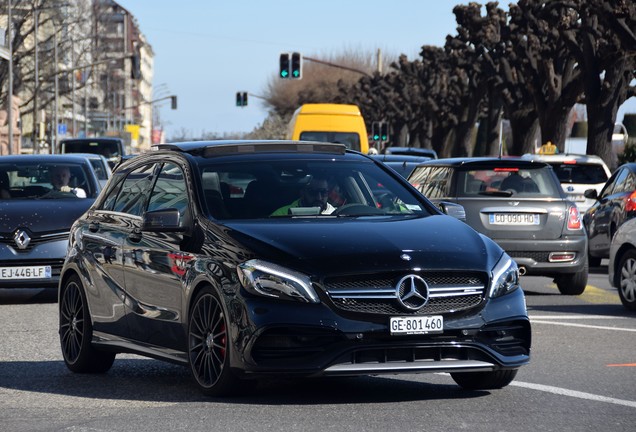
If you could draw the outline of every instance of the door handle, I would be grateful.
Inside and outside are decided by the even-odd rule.
[[[132,242],[137,242],[141,241],[142,237],[142,234],[140,230],[136,228],[128,235],[129,240],[134,241]]]

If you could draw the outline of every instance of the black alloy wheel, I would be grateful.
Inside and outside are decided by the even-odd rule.
[[[188,353],[191,372],[202,392],[209,396],[221,396],[233,393],[237,390],[238,381],[230,370],[230,357],[228,327],[228,321],[217,293],[208,287],[199,292],[193,304],[190,314],[188,330]]]
[[[115,353],[96,350],[91,344],[93,330],[86,299],[79,277],[75,275],[67,280],[62,288],[59,305],[59,332],[61,347],[65,364],[71,371],[79,373],[102,373],[110,370],[115,358]]]
[[[629,310],[636,310],[636,250],[628,250],[622,257],[618,269],[618,285],[617,283],[620,299],[625,308]]]

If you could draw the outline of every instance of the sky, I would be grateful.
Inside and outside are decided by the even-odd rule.
[[[180,0],[118,0],[136,19],[141,31],[154,51],[154,99],[177,94],[178,110],[171,110],[169,100],[156,104],[168,139],[183,132],[189,136],[198,137],[205,133],[219,134],[252,131],[267,118],[267,109],[258,96],[265,92],[268,82],[278,77],[279,57],[282,52],[300,52],[305,56],[318,59],[353,50],[371,54],[381,50],[383,58],[396,58],[403,53],[413,60],[418,58],[421,45],[443,46],[447,34],[456,34],[456,24],[452,10],[454,5],[469,3],[456,0],[323,0],[310,2],[306,0]],[[247,107],[235,107],[235,95],[239,90],[250,93]],[[625,112],[636,112],[636,98],[632,98],[619,110],[617,121],[621,121]]]

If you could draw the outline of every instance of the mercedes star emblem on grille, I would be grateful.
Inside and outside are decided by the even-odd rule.
[[[14,235],[14,240],[16,244],[19,249],[23,250],[27,248],[29,244],[31,239],[27,233],[23,230],[17,230]]]
[[[429,299],[428,285],[424,279],[420,276],[411,274],[400,279],[396,286],[396,295],[400,304],[409,311],[417,311],[426,305]]]

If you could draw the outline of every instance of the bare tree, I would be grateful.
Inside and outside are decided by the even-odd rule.
[[[618,109],[627,99],[636,95],[636,87],[632,83],[636,76],[636,6],[632,0],[570,0],[562,2],[576,18],[568,27],[561,30],[562,35],[575,59],[582,67],[584,78],[585,100],[588,117],[588,132],[587,153],[600,155],[608,165],[613,166],[617,163],[612,153],[611,142]]]

